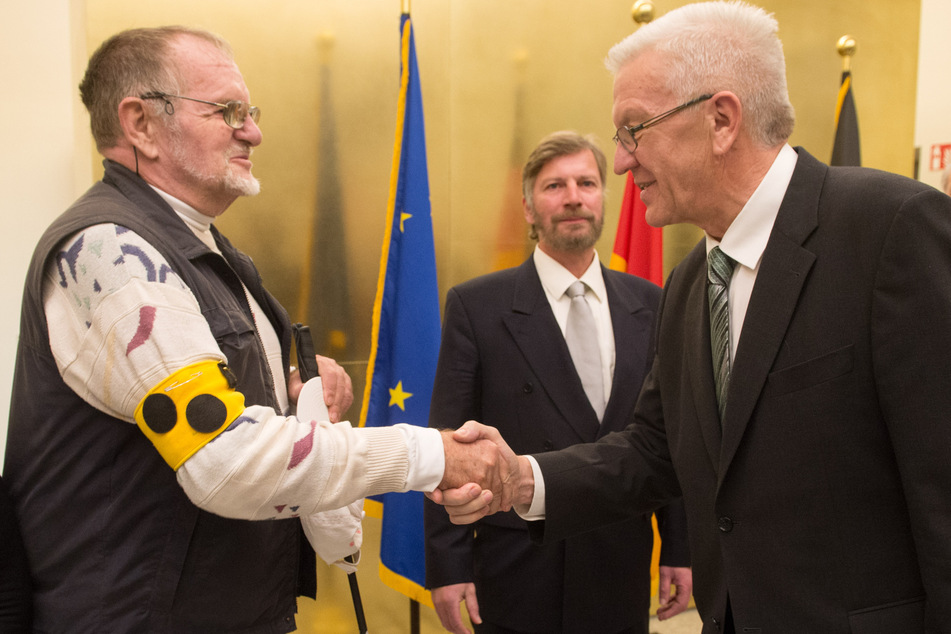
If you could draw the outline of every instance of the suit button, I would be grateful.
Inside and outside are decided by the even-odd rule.
[[[718,518],[718,527],[720,531],[724,533],[728,533],[732,531],[734,525],[732,519],[726,516]]]
[[[551,451],[554,449],[554,445],[552,441],[548,440],[546,440],[543,445],[544,450],[547,451]]]
[[[527,394],[533,392],[533,387],[532,383],[527,383],[522,386],[522,391]]]
[[[720,625],[719,621],[715,618],[711,618],[712,623],[716,631],[720,631]]]

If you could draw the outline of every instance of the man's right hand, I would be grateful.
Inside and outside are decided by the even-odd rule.
[[[492,492],[489,502],[491,514],[501,509],[506,511],[511,508],[518,477],[518,463],[516,455],[508,446],[495,428],[482,425],[474,421],[468,421],[460,428],[454,431],[446,430],[442,432],[445,454],[445,470],[443,479],[437,489],[456,489],[468,483],[475,483],[483,489]]]
[[[456,584],[433,588],[431,592],[435,609],[442,625],[447,631],[453,634],[473,634],[465,626],[461,614],[460,603],[465,602],[469,617],[472,622],[478,624],[482,623],[479,613],[478,603],[474,584],[470,582]]]
[[[444,478],[437,489],[426,495],[433,501],[446,507],[452,522],[458,524],[468,524],[499,510],[508,511],[517,503],[527,510],[535,490],[532,470],[527,458],[516,456],[495,429],[470,420],[454,432],[442,432],[446,456],[446,469]]]

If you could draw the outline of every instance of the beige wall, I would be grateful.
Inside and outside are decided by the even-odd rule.
[[[226,37],[234,46],[255,104],[261,107],[265,142],[253,158],[264,187],[261,196],[237,202],[219,222],[222,229],[257,260],[266,281],[295,315],[316,187],[319,99],[322,90],[332,91],[346,231],[350,292],[356,337],[347,357],[358,395],[362,389],[393,145],[397,88],[399,3],[395,0],[203,0],[165,0],[160,3],[133,3],[117,0],[43,0],[6,7],[0,27],[2,108],[8,143],[2,164],[3,216],[14,228],[4,253],[4,300],[0,324],[0,385],[10,385],[22,274],[38,233],[98,173],[74,87],[88,55],[105,37],[122,28],[177,23],[208,28]],[[517,138],[522,144],[516,164],[542,135],[563,127],[596,134],[611,155],[611,81],[601,62],[608,48],[635,28],[630,18],[631,0],[416,0],[412,5],[425,106],[436,245],[441,290],[492,268],[498,225],[518,194],[505,187]],[[834,106],[842,62],[834,49],[837,37],[849,32],[860,44],[852,69],[865,165],[912,175],[920,1],[852,0],[763,0],[760,4],[777,15],[789,65],[789,87],[799,121],[792,141],[826,161],[831,153]],[[375,573],[376,525],[367,526],[369,548],[360,578],[373,632],[406,632],[407,609],[401,596],[381,586]],[[342,573],[331,571],[323,576],[321,603],[305,606],[305,622],[319,612],[323,632],[352,632],[352,614]],[[611,175],[608,223],[598,250],[605,261],[610,253],[623,181]],[[668,267],[698,238],[695,231],[676,227],[667,231]],[[320,39],[331,40],[329,86],[319,87]],[[424,632],[437,632],[431,611],[423,608]],[[655,1],[659,14],[684,3]]]
[[[61,213],[90,183],[91,162],[88,123],[75,88],[75,71],[85,65],[86,51],[84,36],[86,28],[81,3],[71,3],[67,0],[39,0],[29,3],[12,2],[3,7],[3,18],[0,24],[0,118],[4,123],[4,147],[0,157],[0,214],[4,224],[4,245],[0,252],[3,274],[0,281],[0,450],[5,444],[10,389],[19,322],[19,309],[23,279],[35,242],[52,219]]]

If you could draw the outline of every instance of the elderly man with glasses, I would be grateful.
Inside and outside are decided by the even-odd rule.
[[[350,379],[334,360],[317,357],[324,392],[309,407],[327,407],[319,417],[292,416],[302,382],[289,368],[290,328],[285,311],[265,289],[253,264],[211,224],[237,197],[257,194],[260,185],[252,174],[251,151],[262,142],[259,116],[226,42],[206,32],[172,27],[125,31],[107,40],[92,57],[80,88],[98,148],[105,158],[105,176],[49,227],[36,248],[25,286],[4,473],[20,523],[33,579],[34,629],[52,632],[286,632],[295,629],[296,597],[316,592],[314,549],[326,561],[350,569],[347,559],[361,548],[360,499],[369,494],[461,484],[484,473],[500,457],[493,442],[462,444],[437,431],[408,426],[359,430],[339,421],[353,400]]]
[[[700,227],[706,235],[667,278],[655,328],[656,354],[629,428],[593,443],[518,458],[520,487],[515,509],[531,519],[535,537],[547,543],[642,513],[666,499],[682,495],[687,515],[695,598],[705,632],[863,634],[946,632],[951,628],[951,424],[951,220],[951,198],[913,179],[865,168],[831,167],[787,143],[794,124],[777,21],[760,8],[734,1],[687,4],[646,25],[611,50],[608,63],[614,73],[613,121],[619,129],[613,168],[630,173],[641,189],[648,223],[656,226],[685,222]],[[459,522],[482,516],[481,502],[466,502],[476,486],[440,496]]]

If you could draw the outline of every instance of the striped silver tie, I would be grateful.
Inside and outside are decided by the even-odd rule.
[[[708,297],[710,316],[710,326],[713,367],[718,407],[721,423],[724,417],[727,393],[730,377],[730,323],[728,301],[728,288],[736,262],[724,253],[716,246],[708,254],[707,263]]]

